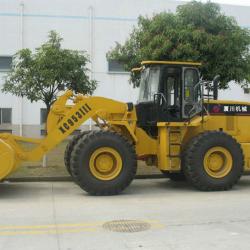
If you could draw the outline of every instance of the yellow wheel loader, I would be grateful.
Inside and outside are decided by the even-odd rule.
[[[140,68],[133,69],[134,73],[139,73],[141,78],[138,104],[118,102],[107,98],[75,95],[70,91],[59,97],[50,110],[47,121],[47,136],[43,139],[37,139],[25,138],[9,134],[0,134],[0,179],[4,179],[19,167],[22,161],[38,161],[50,150],[65,139],[88,119],[92,119],[99,129],[92,131],[86,131],[71,139],[65,151],[65,165],[75,182],[83,189],[92,195],[111,195],[120,193],[129,185],[135,176],[138,159],[155,166],[171,179],[177,181],[186,180],[199,190],[208,191],[227,190],[237,183],[243,172],[250,170],[250,103],[217,100],[218,76],[211,83],[201,79],[199,71],[199,63],[189,62],[143,61]],[[33,149],[25,151],[20,142],[34,143]]]

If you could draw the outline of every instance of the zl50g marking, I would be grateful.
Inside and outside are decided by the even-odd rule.
[[[67,119],[67,121],[63,123],[63,125],[59,127],[60,132],[63,134],[64,134],[72,127],[80,120],[82,120],[85,115],[90,111],[91,111],[91,109],[88,104],[84,104],[83,106],[76,111],[74,115]]]

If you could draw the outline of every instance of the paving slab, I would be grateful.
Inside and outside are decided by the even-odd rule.
[[[22,249],[27,250],[71,250],[106,250],[141,249],[154,250],[179,249],[183,250],[230,249],[245,250],[249,248],[250,242],[250,177],[243,177],[237,186],[233,190],[224,192],[201,192],[194,189],[185,183],[174,183],[167,179],[157,179],[135,180],[123,194],[117,196],[99,197],[88,195],[72,182],[56,182],[0,183],[0,250]],[[106,223],[111,226],[105,227]]]

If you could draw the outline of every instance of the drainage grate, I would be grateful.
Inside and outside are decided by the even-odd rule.
[[[107,222],[103,224],[103,228],[110,231],[119,232],[126,232],[131,233],[143,231],[150,229],[151,225],[148,223],[143,221],[133,220],[116,220],[108,222]]]

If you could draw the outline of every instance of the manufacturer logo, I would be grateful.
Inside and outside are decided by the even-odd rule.
[[[227,115],[250,115],[250,105],[234,104],[206,104],[206,106],[211,114],[218,115],[222,114]]]
[[[248,109],[246,105],[224,105],[224,112],[232,112],[247,113],[248,111]]]
[[[216,105],[212,107],[212,112],[215,113],[220,113],[221,111],[221,106],[220,105]]]

